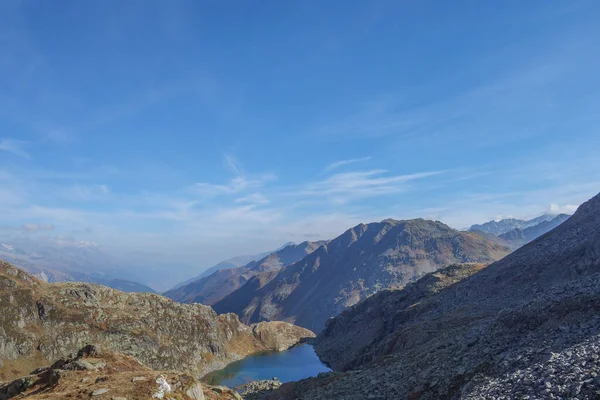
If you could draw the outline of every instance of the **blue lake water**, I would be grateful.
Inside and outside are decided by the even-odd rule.
[[[286,351],[273,353],[266,353],[250,356],[244,359],[230,364],[224,369],[212,372],[203,378],[203,381],[212,385],[222,385],[230,387],[236,387],[254,380],[258,380],[271,379],[276,376],[281,382],[297,381],[308,377],[315,376],[319,373],[330,371],[328,367],[320,361],[311,345],[307,344],[302,344]]]

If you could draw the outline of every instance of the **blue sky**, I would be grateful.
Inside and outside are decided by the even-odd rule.
[[[596,1],[344,1],[218,1],[48,1],[0,1],[0,230],[0,235],[26,235],[34,237],[64,237],[97,242],[116,253],[151,259],[159,255],[184,264],[207,266],[229,256],[266,250],[286,242],[331,238],[359,222],[418,217],[437,219],[457,228],[503,216],[528,217],[547,212],[571,211],[600,190],[600,23],[600,4]]]

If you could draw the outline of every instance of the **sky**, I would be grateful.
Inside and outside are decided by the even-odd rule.
[[[166,269],[176,265],[205,268],[227,257],[269,250],[289,241],[328,239],[361,222],[422,217],[442,221],[457,229],[492,219],[574,211],[578,205],[600,191],[600,3],[596,1],[335,1],[56,1],[50,2],[5,0],[0,7],[0,237],[63,238],[96,243],[129,260],[159,260]]]

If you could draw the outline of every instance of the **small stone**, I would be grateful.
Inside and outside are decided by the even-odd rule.
[[[106,393],[109,392],[110,389],[106,388],[95,389],[91,394],[91,396],[98,396]]]
[[[145,381],[149,380],[148,379],[147,377],[139,376],[138,377],[134,377],[132,378],[132,382]]]

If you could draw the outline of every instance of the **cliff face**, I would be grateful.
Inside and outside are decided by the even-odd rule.
[[[87,344],[93,344],[132,356],[154,369],[188,371],[196,377],[222,367],[228,363],[253,353],[266,350],[281,350],[296,343],[300,338],[314,336],[309,330],[286,324],[283,330],[280,324],[261,326],[259,335],[254,328],[242,324],[234,314],[217,315],[209,306],[180,304],[158,295],[145,293],[125,293],[95,284],[67,283],[47,284],[6,263],[0,263],[0,358],[4,365],[0,372],[4,379],[30,371],[20,371],[19,367],[30,369],[75,351]]]
[[[386,220],[379,223],[363,224],[356,226],[297,262],[284,268],[276,275],[263,274],[254,277],[238,290],[214,305],[216,312],[234,312],[246,323],[275,320],[285,320],[318,332],[324,327],[327,319],[338,314],[347,307],[370,295],[386,288],[401,287],[428,273],[450,264],[470,262],[487,263],[492,262],[508,254],[509,248],[495,243],[476,233],[457,231],[439,222],[418,219],[405,221]]]
[[[349,399],[371,396],[375,398],[466,399],[493,398],[596,398],[600,383],[600,358],[598,354],[600,347],[600,194],[580,207],[574,215],[556,228],[501,260],[477,272],[472,268],[456,266],[441,270],[402,290],[386,291],[365,300],[330,321],[317,340],[317,353],[339,372],[284,385],[266,398]]]

